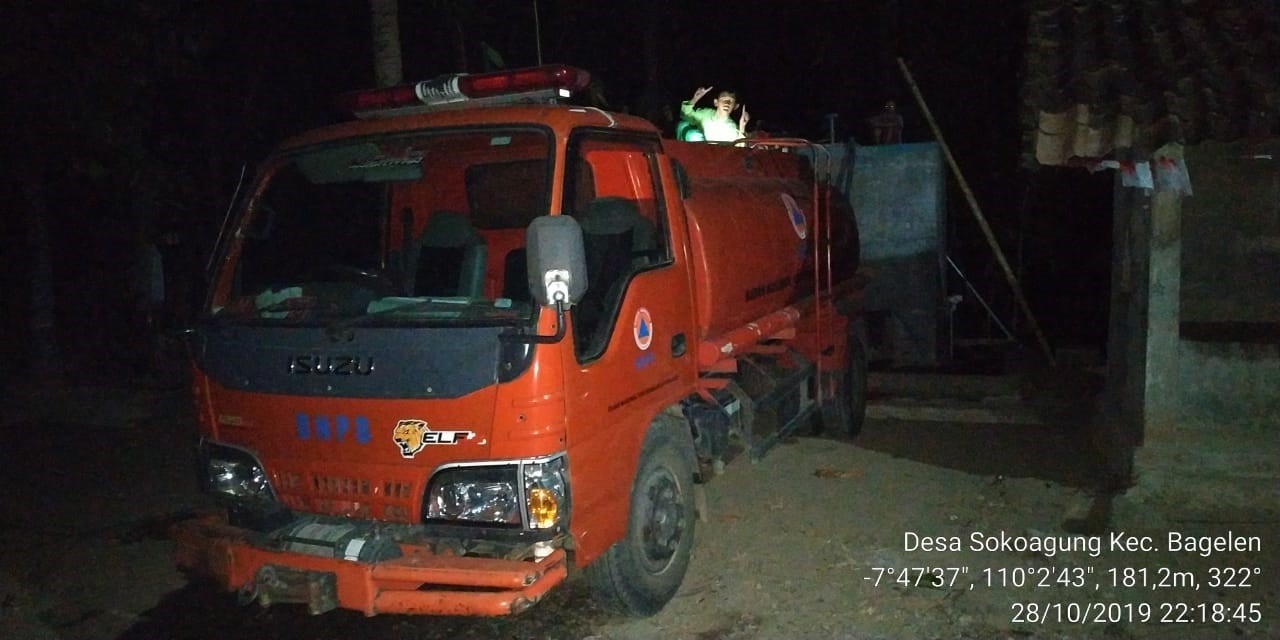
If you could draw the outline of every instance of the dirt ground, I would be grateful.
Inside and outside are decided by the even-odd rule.
[[[116,382],[60,394],[10,391],[0,432],[0,636],[14,639],[204,638],[545,638],[581,640],[836,638],[1280,638],[1276,519],[1232,512],[1214,515],[1212,505],[1200,505],[1195,519],[1178,519],[1179,507],[1138,492],[1113,497],[1093,493],[1098,468],[1085,444],[1083,417],[1037,425],[871,419],[855,442],[805,437],[780,444],[755,466],[741,458],[707,486],[708,514],[698,525],[693,562],[680,593],[661,613],[647,620],[620,619],[596,609],[577,576],[525,614],[508,619],[365,617],[343,611],[309,617],[301,607],[238,606],[232,596],[189,581],[171,568],[167,524],[205,503],[195,492],[189,445],[193,430],[183,392]],[[1258,536],[1262,551],[1201,554],[1168,550],[1170,531],[1189,536]],[[974,534],[980,539],[1099,540],[1099,553],[970,549]],[[1152,539],[1152,551],[1127,551],[1111,545],[1114,532]],[[910,545],[917,538],[959,538],[960,550],[926,551]]]

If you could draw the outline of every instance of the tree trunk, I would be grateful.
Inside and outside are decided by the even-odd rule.
[[[660,71],[663,66],[661,57],[666,49],[660,45],[661,32],[659,23],[661,6],[644,6],[641,11],[642,29],[642,62],[644,70],[644,84],[639,103],[638,113],[660,127],[666,133],[670,133],[675,124],[673,117],[668,117],[671,109],[663,110]]]
[[[453,10],[447,10],[445,20],[450,32],[450,37],[453,45],[455,60],[455,72],[464,73],[468,71],[468,59],[465,32],[461,16]]]
[[[398,17],[398,0],[370,0],[372,19],[372,36],[376,84],[379,88],[399,85],[403,79],[402,63]]]

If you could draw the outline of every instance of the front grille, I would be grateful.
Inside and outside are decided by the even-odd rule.
[[[273,474],[273,479],[280,501],[293,511],[363,519],[375,519],[393,522],[410,522],[415,507],[420,501],[421,488],[410,478],[377,478],[335,473],[330,470],[316,469],[309,470],[284,468]]]
[[[373,484],[370,480],[339,476],[330,476],[314,475],[312,479],[313,490],[317,495],[347,497],[367,497],[373,495]]]

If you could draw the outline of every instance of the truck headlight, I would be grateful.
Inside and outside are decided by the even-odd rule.
[[[423,516],[426,521],[446,521],[504,525],[540,529],[552,528],[564,521],[567,514],[568,484],[564,456],[498,465],[450,467],[435,474],[426,493]]]
[[[274,501],[275,497],[269,481],[262,467],[252,455],[241,449],[205,442],[200,446],[200,456],[202,471],[202,481],[204,488],[212,494],[228,496],[234,498]]]
[[[424,519],[515,525],[521,524],[521,512],[518,499],[516,467],[512,466],[496,467],[457,467],[447,469],[436,474],[427,492]]]

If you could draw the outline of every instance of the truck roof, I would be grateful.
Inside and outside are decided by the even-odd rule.
[[[284,141],[277,149],[286,151],[332,140],[368,135],[442,127],[523,124],[546,126],[554,130],[557,138],[564,138],[573,127],[594,126],[657,133],[656,127],[647,120],[636,116],[609,112],[593,107],[539,104],[532,105],[492,106],[445,109],[424,113],[354,120],[326,126],[308,131]]]

